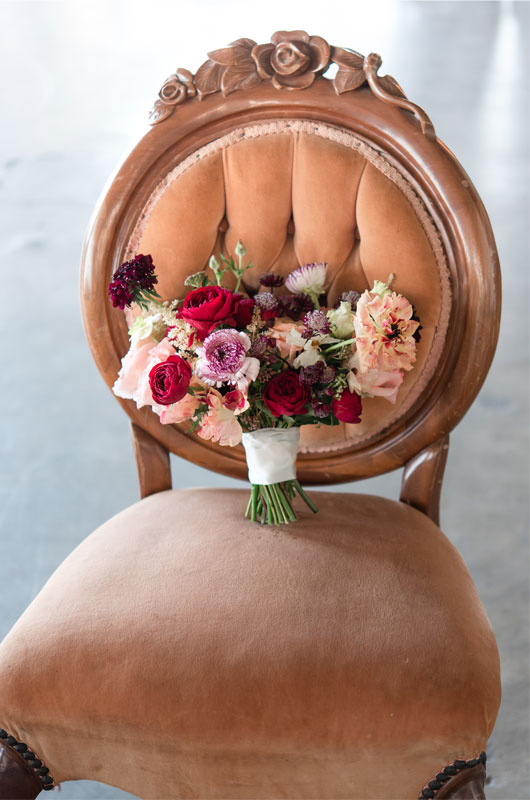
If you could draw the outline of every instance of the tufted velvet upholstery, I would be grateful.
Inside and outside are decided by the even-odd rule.
[[[448,282],[443,254],[433,222],[404,179],[381,156],[354,137],[317,123],[285,121],[242,129],[194,153],[163,180],[144,209],[129,245],[129,256],[138,252],[152,253],[159,277],[163,297],[183,297],[185,276],[205,267],[212,251],[233,252],[237,239],[241,239],[255,268],[246,273],[246,289],[259,290],[259,276],[270,269],[284,275],[300,264],[321,260],[329,262],[329,302],[334,303],[343,290],[354,288],[360,291],[371,286],[375,279],[386,279],[391,271],[397,275],[393,287],[406,295],[419,311],[423,328],[415,369],[405,376],[396,408],[380,397],[365,403],[362,424],[320,429],[306,427],[301,445],[311,449],[342,445],[345,439],[359,441],[381,430],[408,408],[433,372],[443,344],[448,311]]]

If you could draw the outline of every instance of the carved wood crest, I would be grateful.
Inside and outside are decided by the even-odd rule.
[[[309,35],[304,30],[278,31],[271,37],[271,43],[259,45],[251,39],[241,38],[224,48],[208,53],[208,60],[203,63],[194,75],[186,69],[180,68],[165,81],[150,114],[150,125],[161,123],[173,114],[177,106],[193,98],[200,100],[210,94],[221,92],[224,97],[236,91],[249,90],[268,80],[278,91],[307,89],[316,80],[330,80],[337,94],[353,91],[366,84],[381,101],[396,105],[413,113],[418,118],[424,135],[434,138],[434,130],[430,119],[420,107],[409,101],[395,79],[388,75],[382,77],[377,74],[382,62],[381,57],[374,53],[364,57],[356,51],[330,45],[322,37]],[[325,78],[325,73],[333,63],[339,68],[333,78]]]

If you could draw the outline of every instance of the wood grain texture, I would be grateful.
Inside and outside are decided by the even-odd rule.
[[[140,495],[142,499],[152,494],[172,488],[172,484],[169,453],[163,445],[137,424],[131,421],[131,429],[134,451],[137,467],[140,491]]]
[[[350,131],[384,154],[386,159],[399,170],[423,202],[438,227],[447,257],[453,293],[453,303],[446,346],[435,375],[415,405],[397,422],[372,439],[346,450],[299,456],[297,468],[300,481],[320,485],[356,480],[396,469],[411,461],[416,455],[449,434],[473,402],[485,378],[495,350],[500,318],[500,273],[495,242],[487,214],[469,178],[450,151],[440,141],[422,133],[422,125],[413,115],[389,102],[384,102],[365,83],[356,90],[338,94],[330,81],[317,79],[302,91],[278,91],[270,81],[225,96],[219,91],[179,105],[179,112],[149,130],[116,173],[91,222],[82,257],[81,297],[85,330],[97,366],[111,389],[129,343],[123,314],[110,306],[105,292],[111,275],[123,260],[127,245],[142,208],[161,179],[178,163],[205,144],[237,128],[257,122],[285,118],[317,120]],[[176,426],[163,426],[148,408],[137,409],[133,402],[118,400],[132,420],[168,450],[199,465],[238,478],[246,479],[246,466],[243,448],[223,448],[185,433]]]
[[[438,525],[440,524],[440,501],[443,479],[449,446],[449,435],[423,449],[404,466],[400,499],[403,502],[416,508],[424,513]]]

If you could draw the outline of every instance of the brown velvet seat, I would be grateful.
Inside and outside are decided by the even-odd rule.
[[[330,46],[322,39],[296,31],[277,33],[266,47],[245,38],[213,54],[195,75],[180,69],[164,83],[152,116],[153,125],[119,170],[93,219],[82,259],[82,301],[85,329],[98,368],[111,388],[128,345],[126,317],[109,304],[105,289],[116,266],[137,252],[152,253],[163,298],[182,297],[186,275],[206,267],[212,251],[231,253],[241,238],[255,267],[245,275],[245,290],[254,293],[265,270],[284,274],[305,261],[328,260],[330,304],[347,288],[361,290],[395,272],[395,288],[413,301],[423,326],[416,367],[406,376],[395,407],[378,398],[364,403],[362,425],[304,428],[296,472],[304,484],[335,484],[404,468],[400,502],[355,494],[320,493],[318,516],[305,514],[289,528],[263,527],[243,520],[247,491],[172,490],[168,452],[230,476],[246,478],[243,448],[219,447],[124,400],[118,400],[131,419],[142,500],[102,526],[65,560],[0,647],[0,798],[30,798],[61,781],[85,778],[105,781],[144,798],[404,800],[483,797],[485,749],[500,703],[499,661],[493,633],[464,563],[438,527],[440,492],[450,433],[473,401],[487,373],[495,348],[499,323],[499,271],[494,238],[484,208],[467,174],[437,137],[426,113],[407,100],[394,79],[376,74],[381,59]],[[332,80],[322,74],[333,61],[339,70]]]
[[[457,551],[428,517],[404,504],[366,495],[319,493],[320,516],[301,511],[301,522],[290,530],[252,524],[241,519],[247,491],[196,490],[159,492],[118,515],[94,532],[66,559],[6,639],[0,654],[0,705],[4,710],[3,723],[19,740],[30,741],[57,781],[91,778],[115,785],[143,798],[357,798],[361,800],[416,798],[426,781],[455,759],[471,759],[484,748],[494,722],[499,700],[497,648],[469,573]]]

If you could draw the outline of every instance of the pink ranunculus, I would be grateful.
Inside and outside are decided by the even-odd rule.
[[[258,359],[248,356],[247,353],[251,345],[250,339],[245,332],[228,329],[221,329],[213,332],[205,339],[199,351],[199,359],[196,369],[197,376],[202,380],[212,385],[219,385],[226,383],[236,385],[242,390],[246,389],[251,381],[257,378],[261,364]]]
[[[190,394],[186,394],[182,399],[170,406],[165,406],[160,414],[160,420],[162,424],[176,424],[191,420],[200,403],[198,398]]]
[[[289,333],[293,330],[300,334],[305,328],[304,323],[296,323],[284,317],[277,319],[273,327],[269,329],[268,333],[270,337],[274,338],[277,347],[282,357],[286,359],[291,364],[302,349],[306,341],[300,338],[300,345],[287,343],[286,338]]]
[[[225,407],[219,394],[215,390],[208,395],[207,403],[210,407],[198,432],[199,437],[216,442],[223,446],[234,446],[240,443],[242,438],[242,429],[233,411]]]
[[[383,296],[365,290],[358,302],[354,322],[356,337],[356,346],[359,357],[360,372],[365,373],[374,369],[389,371],[411,369],[416,359],[416,343],[414,336],[420,322],[412,319],[413,311],[411,304],[402,295],[392,292],[386,292]]]

